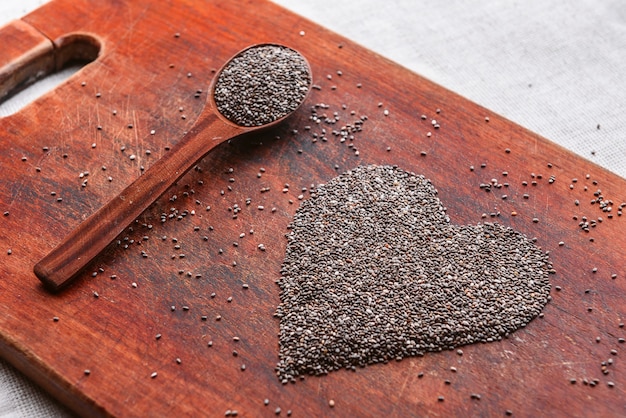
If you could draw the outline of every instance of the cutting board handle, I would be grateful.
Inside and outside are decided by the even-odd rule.
[[[87,63],[93,61],[100,55],[102,44],[98,38],[92,34],[72,33],[63,36],[53,41],[48,38],[40,31],[22,20],[15,20],[0,28],[0,92],[0,103],[42,78],[73,63]]]
[[[0,102],[20,91],[37,80],[54,71],[56,67],[54,56],[54,44],[40,32],[28,24],[20,20],[15,20],[0,28],[0,66]]]

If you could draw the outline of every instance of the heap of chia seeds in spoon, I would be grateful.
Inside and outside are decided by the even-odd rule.
[[[309,89],[311,78],[310,70],[305,58],[296,51],[283,46],[273,45],[262,45],[247,49],[232,59],[223,69],[220,73],[214,87],[214,98],[219,112],[228,119],[238,125],[248,127],[265,125],[285,116],[297,108],[305,98]]]

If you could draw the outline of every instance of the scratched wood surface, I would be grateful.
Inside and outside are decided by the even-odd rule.
[[[619,207],[626,199],[626,181],[363,48],[273,4],[260,1],[181,2],[56,0],[0,31],[3,40],[10,35],[24,48],[1,48],[0,75],[40,59],[35,68],[57,68],[74,59],[93,60],[61,86],[14,115],[0,120],[0,209],[0,352],[4,357],[79,414],[89,416],[222,416],[230,409],[242,416],[274,416],[277,407],[296,416],[502,416],[507,410],[517,416],[618,416],[626,414],[624,350],[626,279],[626,222]],[[272,316],[279,301],[277,284],[288,225],[307,189],[359,164],[394,164],[432,179],[454,224],[498,221],[524,232],[549,253],[554,266],[552,297],[542,317],[500,342],[462,347],[463,355],[448,351],[371,366],[352,372],[343,370],[282,386],[274,373],[278,350],[278,321]],[[238,139],[217,148],[188,173],[97,258],[71,287],[58,294],[47,293],[33,274],[32,266],[85,218],[130,183],[180,139],[202,109],[213,71],[236,51],[257,42],[278,42],[299,50],[311,62],[316,87],[299,113],[271,131]],[[332,132],[365,116],[362,131],[343,144]],[[318,112],[341,117],[335,124],[310,122],[310,106],[324,103]],[[486,193],[480,185],[494,180],[504,186]],[[1,79],[5,91],[11,88],[7,77]],[[588,233],[578,224],[589,221]]]

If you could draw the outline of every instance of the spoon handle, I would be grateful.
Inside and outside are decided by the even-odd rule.
[[[118,195],[94,213],[71,232],[48,254],[35,265],[34,270],[37,277],[51,290],[58,290],[75,278],[88,263],[95,257],[146,209],[155,201],[175,182],[217,145],[247,131],[244,128],[225,123],[214,113],[204,112],[189,132],[168,152]]]

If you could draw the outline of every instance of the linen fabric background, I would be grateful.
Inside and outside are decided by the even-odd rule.
[[[556,0],[449,0],[445,2],[422,2],[414,0],[317,0],[313,2],[302,0],[273,0],[279,4],[328,28],[481,105],[527,128],[621,176],[626,177],[626,38],[626,3],[622,0],[573,0],[565,2]],[[71,413],[57,403],[7,363],[0,360],[0,417],[70,417]],[[18,2],[0,1],[0,26],[45,4],[45,0],[22,0]],[[0,106],[0,115],[10,113],[29,100],[29,96],[19,96]]]

